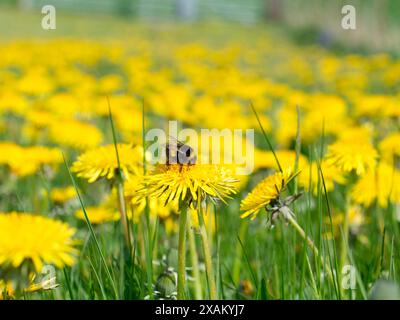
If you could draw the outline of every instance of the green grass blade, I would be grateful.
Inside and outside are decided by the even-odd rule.
[[[278,167],[281,172],[283,171],[281,165],[270,140],[267,135],[262,124],[258,114],[252,102],[253,101],[250,101],[250,105],[256,117],[257,121],[259,125],[263,135],[267,143],[269,148],[273,154],[274,157]]]
[[[99,254],[107,275],[112,286],[115,294],[115,298],[117,299],[119,298],[118,293],[113,277],[112,277],[108,267],[103,253],[101,249],[97,238],[94,231],[91,223],[88,216],[84,205],[83,200],[80,194],[79,189],[71,172],[69,166],[65,157],[64,153],[62,154],[64,162],[71,180],[74,187],[80,203],[81,208],[84,214],[85,220],[90,232],[91,237],[94,241],[96,248]]]

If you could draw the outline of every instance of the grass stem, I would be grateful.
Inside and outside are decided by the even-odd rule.
[[[321,260],[322,265],[329,277],[333,284],[335,284],[334,281],[334,277],[331,270],[329,266],[326,262],[324,258],[320,256],[318,248],[315,245],[312,239],[308,237],[303,229],[297,222],[293,216],[292,212],[287,206],[283,206],[280,210],[280,211],[284,216],[289,224],[294,228],[301,237],[305,240],[312,251],[315,257],[316,257]]]
[[[117,179],[118,201],[118,205],[121,217],[121,222],[123,230],[125,240],[130,256],[132,253],[132,247],[130,230],[128,222],[128,217],[127,217],[125,201],[124,194],[123,182],[119,179]]]

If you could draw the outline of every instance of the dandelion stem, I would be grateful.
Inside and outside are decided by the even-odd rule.
[[[195,294],[195,299],[197,300],[201,300],[203,299],[202,294],[202,288],[201,284],[200,273],[198,263],[198,257],[195,239],[194,234],[194,230],[192,230],[191,218],[190,213],[187,220],[187,229],[188,235],[189,249],[191,257],[192,271],[194,280]]]
[[[178,286],[177,290],[178,299],[182,301],[185,297],[185,293],[186,271],[186,245],[185,245],[187,217],[187,211],[185,207],[180,213],[179,233],[178,254]]]
[[[126,212],[125,200],[124,195],[124,191],[123,184],[122,180],[117,178],[118,199],[119,211],[120,211],[121,219],[123,230],[124,235],[128,250],[130,255],[132,254],[132,246],[131,241],[130,230],[128,224],[128,220]]]
[[[316,256],[319,256],[319,252],[313,241],[307,236],[305,232],[293,217],[292,215],[285,215],[285,217],[289,223],[293,226],[298,233],[307,243],[310,248]],[[281,211],[286,211],[284,210],[289,208],[285,207],[286,206],[282,207]]]
[[[204,220],[203,213],[201,209],[201,205],[200,202],[197,211],[199,223],[199,229],[202,241],[204,254],[205,263],[208,283],[209,287],[210,297],[211,300],[217,300],[216,286],[213,269],[212,262],[211,253],[206,226]]]
[[[321,259],[321,262],[331,281],[335,284],[333,275],[331,270],[329,266],[326,262],[324,258],[320,256],[318,248],[315,245],[312,239],[308,237],[303,229],[297,222],[294,217],[293,213],[287,206],[283,206],[280,210],[280,211],[283,215],[287,221],[287,222],[291,224],[300,236],[305,240],[315,256],[319,259]]]

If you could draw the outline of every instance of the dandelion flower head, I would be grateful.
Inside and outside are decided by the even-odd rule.
[[[261,182],[257,184],[255,188],[241,201],[240,210],[245,211],[240,217],[244,218],[252,215],[252,220],[256,217],[260,210],[270,204],[271,202],[279,197],[281,193],[286,187],[288,183],[292,180],[294,176],[292,168],[288,167],[281,172],[277,172],[264,178]]]
[[[73,164],[71,171],[77,173],[77,176],[87,179],[89,183],[93,183],[100,178],[104,177],[109,180],[115,177],[118,167],[118,161],[114,144],[104,146],[90,150],[82,154],[78,158]],[[121,170],[127,179],[131,174],[135,175],[142,173],[143,149],[141,146],[132,146],[128,144],[117,144],[118,149],[119,163]]]

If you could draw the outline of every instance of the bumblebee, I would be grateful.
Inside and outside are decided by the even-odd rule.
[[[166,164],[169,165],[173,164],[188,165],[192,165],[196,164],[197,158],[195,152],[193,148],[183,143],[172,137],[170,137],[170,141],[166,145],[165,149],[166,157]]]

